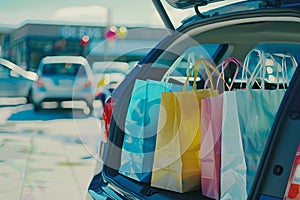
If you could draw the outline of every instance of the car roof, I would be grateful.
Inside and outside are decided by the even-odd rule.
[[[92,67],[93,71],[98,73],[102,73],[106,71],[115,72],[120,72],[127,73],[130,67],[128,63],[127,62],[109,61],[97,61],[93,63]]]
[[[87,62],[87,61],[84,57],[80,56],[47,56],[42,59],[42,61],[44,64],[49,63],[65,63],[65,62],[69,63],[73,63],[86,64]]]

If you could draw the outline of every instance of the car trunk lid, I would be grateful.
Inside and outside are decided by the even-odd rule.
[[[166,0],[169,6],[170,6],[175,10],[185,10],[194,9],[194,14],[201,18],[208,18],[212,16],[242,11],[249,10],[262,9],[266,8],[271,9],[286,7],[290,7],[299,6],[300,2],[292,0]],[[170,8],[167,9],[167,5],[163,4],[161,0],[152,0],[155,7],[170,35],[176,29],[175,24],[171,19],[172,17],[167,12]],[[182,23],[185,23],[185,21],[188,21],[188,18],[181,19]]]

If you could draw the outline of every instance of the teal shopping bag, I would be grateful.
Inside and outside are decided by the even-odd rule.
[[[155,148],[158,118],[160,107],[160,103],[162,92],[181,91],[183,90],[183,86],[169,83],[150,80],[136,80],[129,105],[125,123],[125,133],[121,156],[121,164],[119,169],[119,173],[136,180],[147,183],[150,183],[151,179],[151,175],[154,153]]]
[[[222,131],[221,142],[221,199],[247,199],[252,186],[261,157],[279,107],[282,99],[285,93],[285,88],[288,84],[288,78],[287,74],[288,70],[286,63],[276,61],[273,55],[256,49],[249,53],[245,59],[243,69],[243,79],[247,88],[233,91],[224,92],[223,97]],[[272,83],[278,87],[271,89],[266,89],[266,85]],[[252,89],[255,83],[257,89]],[[250,68],[251,63],[255,66]]]
[[[222,143],[221,146],[221,199],[246,199],[253,183],[260,160],[262,154],[275,117],[282,98],[285,92],[283,89],[277,90],[258,90],[241,90],[224,92],[223,97],[222,135],[221,138]]]

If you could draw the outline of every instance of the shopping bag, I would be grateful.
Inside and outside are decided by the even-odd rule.
[[[248,68],[247,63],[249,63],[250,56],[255,52],[259,58],[255,57],[257,64],[251,72],[250,78],[246,78],[246,89],[233,91],[224,92],[223,97],[222,133],[221,138],[221,199],[246,199],[251,188],[267,139],[279,106],[286,89],[265,90],[264,83],[267,71],[267,66],[265,54],[258,50],[252,50],[247,56],[244,62],[244,68]],[[254,83],[258,84],[260,89],[252,89]],[[277,64],[276,67],[282,67]],[[272,63],[276,63],[274,59]],[[279,71],[283,71],[281,68]],[[275,80],[279,80],[277,77]]]
[[[181,193],[200,189],[200,177],[201,173],[199,151],[200,151],[201,111],[201,99],[210,96],[218,94],[218,91],[213,89],[200,89],[198,90],[194,87],[192,91],[170,92],[166,92],[162,93],[159,115],[159,120],[157,132],[156,145],[154,156],[152,177],[151,182],[151,186]],[[196,67],[201,64],[205,67],[214,68],[207,60],[201,60],[201,62],[196,62]]]
[[[121,155],[121,164],[119,169],[119,173],[141,182],[150,183],[151,177],[152,166],[156,140],[156,133],[161,95],[162,92],[173,91],[182,91],[184,86],[169,83],[150,80],[136,80],[131,97],[125,122],[125,132]]]
[[[221,140],[222,126],[223,92],[221,94],[214,96],[202,99],[201,104],[201,146],[200,150],[201,172],[201,186],[203,195],[215,199],[220,199],[220,173],[221,165]],[[233,86],[234,80],[238,74],[238,70],[242,64],[239,60],[233,57],[229,57],[222,62],[217,68],[222,68],[220,75],[224,75],[224,70],[228,67],[230,63],[233,63],[236,67],[235,73],[233,77],[230,85],[228,89],[229,91]]]
[[[241,90],[226,92],[224,93],[223,112],[222,138],[221,153],[221,199],[247,199],[247,196],[251,188],[261,156],[273,122],[277,112],[279,105],[284,94],[284,90],[254,90],[250,92],[247,90]]]
[[[216,96],[203,99],[201,107],[202,108],[201,119],[201,146],[200,150],[201,170],[202,173],[201,178],[201,182],[202,194],[205,196],[216,199],[219,199],[220,195],[220,179],[221,147],[221,141],[222,119],[223,93],[221,94]]]

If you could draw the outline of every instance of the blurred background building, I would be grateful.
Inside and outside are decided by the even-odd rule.
[[[149,50],[155,46],[161,38],[167,36],[166,29],[154,28],[126,27],[111,27],[108,31],[108,27],[104,27],[89,25],[55,24],[45,24],[33,22],[28,22],[16,28],[7,27],[0,28],[1,57],[12,61],[20,66],[24,66],[28,70],[35,71],[41,59],[46,56],[51,55],[81,55],[85,57],[92,63],[95,61],[134,61],[138,60],[147,54]]]

